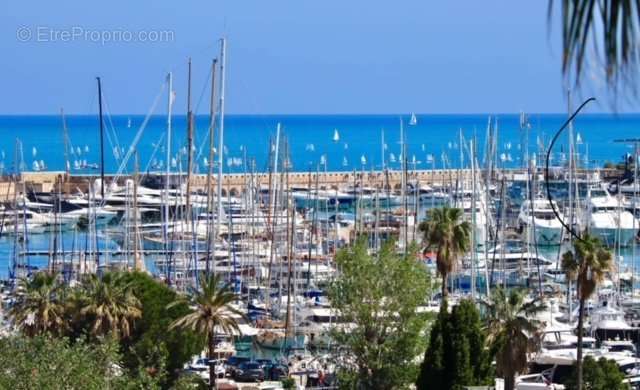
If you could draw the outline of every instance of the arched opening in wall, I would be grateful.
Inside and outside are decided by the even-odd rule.
[[[227,192],[226,189],[223,188],[221,191],[221,195],[222,197],[226,197],[227,196]]]
[[[230,194],[232,197],[236,197],[238,195],[238,191],[237,188],[233,187],[232,189],[231,187]]]
[[[395,184],[394,189],[396,190],[400,190],[401,188],[401,184]]]

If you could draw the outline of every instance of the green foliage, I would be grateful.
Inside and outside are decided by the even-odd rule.
[[[497,374],[505,378],[505,390],[513,390],[516,374],[526,372],[527,366],[527,353],[536,351],[539,347],[540,330],[544,323],[534,318],[545,309],[545,305],[537,298],[529,301],[525,299],[525,291],[513,289],[508,293],[499,288],[492,291],[491,302],[486,303],[487,311],[487,340],[495,354]]]
[[[582,360],[582,337],[584,330],[584,314],[585,302],[595,291],[598,285],[605,279],[606,275],[613,267],[611,252],[603,246],[599,238],[585,233],[580,240],[574,241],[574,251],[568,251],[562,255],[561,266],[566,275],[568,280],[575,280],[579,302],[578,327],[577,326],[578,336],[577,359],[576,371],[577,369],[577,387],[581,388],[583,369],[581,364]]]
[[[133,292],[140,302],[142,307],[142,316],[136,321],[130,337],[122,341],[123,359],[125,366],[130,370],[144,370],[161,379],[163,384],[170,385],[177,377],[184,364],[190,360],[192,356],[200,353],[205,346],[204,338],[190,330],[176,329],[168,330],[171,323],[189,312],[189,307],[184,303],[175,305],[170,308],[166,307],[178,298],[178,293],[145,273],[135,272],[124,275],[124,280],[129,283]],[[169,376],[162,379],[164,373]]]
[[[471,241],[471,224],[467,221],[463,221],[463,210],[444,206],[438,208],[430,209],[428,219],[419,225],[420,232],[423,232],[423,243],[427,248],[436,250],[436,263],[438,272],[442,278],[442,295],[444,300],[447,294],[447,276],[456,269],[459,258],[470,249]]]
[[[165,307],[170,310],[186,305],[187,311],[169,325],[169,330],[180,329],[191,330],[206,340],[208,347],[208,359],[214,359],[216,331],[229,335],[240,333],[238,320],[244,318],[244,314],[232,304],[240,298],[233,291],[230,283],[223,284],[223,278],[217,274],[207,277],[202,275],[199,285],[199,289],[193,289],[188,296],[180,297]],[[209,369],[209,379],[211,387],[215,386],[214,364],[210,364]]]
[[[352,247],[339,251],[335,260],[340,273],[328,289],[329,297],[341,320],[352,325],[347,328],[336,327],[331,335],[342,348],[338,355],[339,379],[342,387],[353,388],[380,389],[402,388],[414,383],[418,372],[415,358],[423,352],[425,339],[422,335],[428,316],[416,312],[417,307],[424,302],[428,289],[429,274],[423,265],[416,261],[414,252],[406,258],[394,253],[394,242],[387,242],[377,256],[367,254],[366,239],[361,238]]]
[[[187,303],[175,303],[179,295],[162,283],[143,273],[130,273],[118,272],[108,273],[99,278],[92,274],[75,287],[65,288],[59,281],[58,275],[44,272],[35,274],[33,279],[20,281],[21,294],[10,315],[28,337],[43,334],[68,337],[71,342],[89,340],[97,345],[103,342],[104,336],[109,335],[120,348],[123,371],[130,379],[125,388],[149,388],[154,382],[168,388],[177,377],[185,363],[194,355],[199,354],[204,346],[204,338],[190,330],[169,329],[170,324],[190,312]]]
[[[204,380],[198,375],[194,373],[184,373],[180,375],[171,388],[175,390],[204,390],[208,389],[208,386]]]
[[[286,378],[281,381],[282,383],[282,388],[285,389],[294,389],[296,384],[294,379],[292,378]]]
[[[126,273],[114,272],[105,274],[101,277],[95,274],[87,275],[83,281],[82,288],[85,295],[85,304],[80,308],[80,313],[90,325],[89,331],[92,336],[104,336],[109,334],[117,339],[129,337],[135,320],[141,317],[141,305],[139,299],[133,294],[130,283],[125,280]]]
[[[483,330],[479,312],[471,300],[463,300],[448,313],[445,301],[430,332],[429,343],[421,368],[420,374],[416,384],[418,389],[461,389],[465,386],[490,384],[492,382],[491,359],[489,352],[485,347],[486,336]]]
[[[57,335],[63,334],[67,328],[67,323],[65,320],[65,308],[62,298],[63,287],[58,278],[57,274],[53,274],[46,272],[38,272],[31,279],[21,278],[18,283],[16,304],[12,308],[9,313],[14,322],[17,326],[25,335],[34,336],[46,334]]]
[[[116,343],[109,339],[99,343],[87,343],[82,340],[71,343],[66,339],[38,336],[31,338],[19,336],[0,339],[0,389],[104,389],[108,388],[129,389],[139,388],[150,389],[157,388],[157,384],[151,380],[142,380],[138,376],[131,377],[122,374],[119,368],[119,356]],[[143,382],[144,386],[135,386]]]
[[[630,388],[622,382],[625,377],[614,360],[602,358],[596,361],[592,356],[586,356],[583,362],[584,375],[583,380],[583,388],[594,390],[622,390]],[[576,381],[577,369],[575,366],[573,371],[564,384],[568,390],[577,389]]]

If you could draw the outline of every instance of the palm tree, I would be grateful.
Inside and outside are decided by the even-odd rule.
[[[435,248],[437,252],[436,260],[437,264],[437,269],[442,278],[442,294],[443,300],[446,299],[447,291],[447,278],[449,274],[455,270],[459,257],[470,249],[470,242],[471,226],[468,221],[462,221],[463,213],[461,209],[443,206],[439,208],[430,209],[428,220],[421,223],[419,228],[423,233],[423,240],[427,249],[431,248]]]
[[[35,274],[31,279],[25,278],[21,278],[18,283],[18,290],[16,302],[9,312],[9,315],[20,330],[31,337],[48,333],[57,335],[63,332],[66,328],[65,315],[65,307],[61,299],[61,295],[63,287],[58,279],[58,275],[54,273],[41,272]]]
[[[634,81],[638,70],[638,62],[640,58],[640,49],[638,45],[638,39],[640,32],[640,17],[639,6],[635,1],[627,0],[618,1],[602,0],[561,0],[561,15],[563,54],[562,70],[567,79],[572,69],[574,82],[579,85],[580,80],[592,57],[596,67],[602,69],[602,76],[615,93],[618,87],[629,88],[634,94],[637,92]],[[549,22],[553,18],[554,0],[549,0],[548,7]],[[596,52],[591,55],[592,50]]]
[[[610,251],[604,248],[600,240],[596,237],[585,233],[582,238],[574,242],[574,252],[568,251],[562,255],[562,269],[566,275],[568,280],[575,280],[579,304],[578,327],[577,368],[577,378],[576,382],[578,390],[582,388],[582,342],[584,322],[584,306],[586,301],[594,292],[598,284],[602,282],[606,274],[612,267],[612,256]]]
[[[218,274],[207,277],[202,277],[200,281],[200,289],[194,290],[186,297],[182,297],[167,306],[168,308],[185,303],[186,298],[190,311],[182,317],[176,320],[170,325],[170,329],[180,328],[192,330],[206,338],[208,347],[209,371],[209,386],[211,390],[215,387],[215,363],[214,359],[215,345],[215,334],[217,330],[227,334],[233,334],[234,331],[239,333],[238,318],[245,318],[241,311],[231,305],[240,298],[231,290],[230,283],[222,284],[222,279]]]
[[[527,369],[527,353],[536,351],[539,345],[538,337],[542,322],[533,317],[545,309],[545,305],[537,299],[525,303],[525,292],[518,290],[512,290],[508,295],[503,289],[499,288],[493,291],[491,301],[485,303],[487,310],[487,322],[486,329],[488,334],[487,341],[496,353],[496,363],[497,373],[505,378],[505,390],[513,390],[515,385],[515,375]]]
[[[125,338],[129,336],[135,319],[141,318],[142,313],[141,304],[137,297],[133,294],[130,283],[126,282],[121,273],[109,273],[100,278],[94,274],[88,276],[83,285],[86,298],[86,304],[79,312],[91,322],[91,334],[95,336],[110,334],[117,338]]]

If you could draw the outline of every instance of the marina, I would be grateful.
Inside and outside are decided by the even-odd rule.
[[[0,389],[301,390],[640,390],[640,148],[637,79],[640,67],[640,1],[569,1],[540,3],[409,1],[403,4],[366,2],[198,2],[187,5],[114,2],[98,9],[73,0],[67,5],[7,3],[0,43],[11,61],[1,62],[0,133]]]

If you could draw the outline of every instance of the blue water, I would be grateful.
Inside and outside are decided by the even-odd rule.
[[[226,117],[224,167],[225,172],[242,172],[245,168],[244,161],[255,160],[255,169],[259,172],[268,170],[268,159],[271,139],[275,139],[277,122],[282,124],[282,138],[286,137],[293,169],[301,171],[315,170],[324,159],[327,170],[377,169],[382,166],[382,130],[386,139],[385,161],[388,167],[396,168],[400,167],[400,115],[299,115],[237,116],[231,115]],[[457,115],[437,115],[417,114],[418,124],[408,127],[409,115],[403,117],[407,143],[407,158],[411,168],[414,155],[417,169],[432,168],[427,156],[432,154],[436,168],[460,166],[460,130],[467,141],[476,137],[477,153],[481,159],[489,114]],[[21,162],[22,170],[32,170],[34,160],[43,160],[48,170],[64,170],[64,156],[62,122],[59,116],[0,116],[0,162],[5,173],[15,170],[15,161]],[[578,148],[584,163],[601,165],[606,160],[617,161],[632,148],[613,140],[637,136],[640,125],[640,114],[613,115],[605,114],[580,115],[575,122],[575,132],[579,133],[583,142]],[[143,116],[106,116],[105,147],[105,171],[114,173],[122,162],[117,157],[125,154],[144,120]],[[97,116],[66,116],[68,134],[74,153],[69,155],[72,167],[74,159],[99,164],[99,130]],[[149,121],[136,147],[142,171],[159,169],[160,159],[164,165],[166,138],[166,117],[153,115]],[[498,155],[504,154],[506,167],[521,166],[525,141],[518,114],[503,114],[492,117],[499,122]],[[550,139],[567,117],[560,114],[529,115],[530,126],[528,141],[529,150],[538,151],[540,143],[548,144]],[[186,116],[173,116],[172,155],[186,167]],[[205,171],[204,158],[208,156],[208,117],[198,116],[196,120],[195,140],[197,161],[196,169],[201,172]],[[565,133],[554,149],[554,161],[560,161],[562,152],[566,151],[567,137]],[[124,172],[133,171],[133,157],[125,166]],[[338,129],[340,140],[333,142],[334,129]],[[73,169],[73,173],[90,173],[95,171]],[[396,163],[390,163],[390,154],[395,154]],[[21,140],[22,148],[16,148],[16,139]],[[178,162],[172,170],[177,171],[180,166]],[[463,165],[468,165],[467,152]],[[126,126],[131,118],[131,127]]]
[[[397,170],[400,166],[400,115],[296,115],[237,116],[227,116],[225,128],[225,172],[243,172],[245,164],[235,165],[226,162],[255,160],[255,169],[259,172],[267,172],[270,140],[275,138],[276,126],[280,122],[294,171],[326,169],[318,164],[324,159],[327,170],[379,169],[382,164],[382,130],[387,147],[384,151],[386,166]],[[410,168],[414,155],[418,169],[460,166],[460,130],[467,141],[476,137],[477,151],[481,161],[489,115],[418,115],[418,125],[408,127],[409,115],[403,117]],[[14,172],[17,160],[24,170],[32,170],[34,160],[43,160],[48,170],[64,170],[64,144],[61,118],[57,116],[0,116],[0,169],[5,173]],[[575,122],[575,130],[583,141],[578,147],[583,164],[588,151],[587,166],[601,165],[605,160],[620,161],[623,155],[632,151],[630,146],[613,140],[637,137],[640,126],[640,115],[590,115],[581,115]],[[525,141],[518,114],[504,114],[492,117],[498,122],[498,155],[511,155],[511,161],[503,161],[506,167],[521,166],[526,142],[530,151],[538,151],[540,143],[547,144],[567,116],[558,114],[529,115],[530,129]],[[145,118],[141,115],[105,117],[105,172],[116,172],[121,162],[116,156],[125,154]],[[75,152],[69,155],[69,161],[86,160],[88,164],[99,163],[99,130],[97,116],[66,116],[70,144]],[[154,115],[149,121],[136,147],[142,171],[152,170],[152,162],[166,159],[166,117]],[[186,153],[179,153],[186,143],[186,118],[176,115],[173,119],[172,156],[181,161],[173,170],[186,167]],[[198,171],[204,171],[204,159],[208,154],[208,118],[200,115],[196,120],[195,140]],[[14,249],[13,237],[0,237],[0,277],[6,277]],[[28,245],[30,249],[47,250],[50,245],[50,235],[33,235]],[[559,162],[569,140],[564,134],[554,149],[554,161]],[[46,266],[47,256],[28,258],[31,265]],[[74,244],[73,234],[69,233],[62,238],[68,251]],[[624,249],[625,264],[634,264],[630,250]],[[75,245],[84,246],[86,239],[81,232]],[[133,158],[125,166],[124,173],[133,171]],[[96,173],[96,170],[73,170],[73,173]],[[333,142],[334,129],[338,129],[340,140]],[[551,259],[557,257],[556,249],[547,253]],[[434,156],[434,163],[426,163],[428,154]],[[390,154],[395,154],[396,163],[390,163]],[[100,246],[112,247],[113,243],[101,242]],[[468,166],[467,152],[462,165]],[[16,148],[18,138],[22,147]]]

